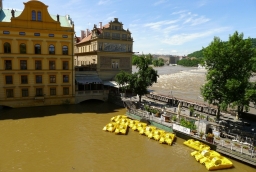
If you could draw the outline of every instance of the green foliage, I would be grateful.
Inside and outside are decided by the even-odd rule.
[[[200,64],[202,60],[203,59],[191,58],[185,58],[187,59],[178,60],[177,63],[179,65],[190,67],[197,67],[199,63]]]
[[[216,36],[209,46],[203,49],[204,57],[205,62],[208,70],[206,79],[206,83],[202,86],[201,91],[205,101],[207,101],[211,104],[217,105],[218,111],[217,118],[219,118],[220,113],[220,109],[225,110],[229,105],[233,103],[238,107],[248,105],[249,101],[245,99],[246,88],[247,89],[249,85],[249,79],[252,73],[252,66],[253,58],[255,55],[255,51],[252,47],[251,39],[243,40],[243,34],[239,34],[236,31],[233,35],[229,36],[229,41],[223,42]],[[238,109],[239,111],[242,109]]]
[[[153,64],[155,67],[164,66],[164,59],[160,58],[160,59],[153,60]]]
[[[144,57],[146,61],[149,65],[151,65],[153,61],[153,56],[150,54],[146,55],[142,54],[141,56],[135,55],[132,56],[132,65],[137,65],[135,64],[139,63],[139,61],[140,57]]]
[[[202,58],[203,56],[203,50],[198,50],[200,51],[196,51],[192,53],[187,55],[187,57],[191,57]]]
[[[151,108],[150,106],[146,105],[144,105],[144,109],[149,112],[155,114],[159,113],[161,112],[157,109]]]
[[[194,121],[185,120],[184,118],[181,118],[180,123],[181,126],[188,128],[192,130],[196,130],[196,126],[194,122]]]
[[[138,57],[136,60],[136,67],[138,68],[138,72],[132,74],[124,72],[121,72],[117,74],[115,78],[118,84],[123,85],[128,84],[126,88],[131,89],[134,93],[139,95],[139,101],[141,101],[141,96],[148,93],[147,88],[150,86],[152,86],[152,84],[157,82],[157,78],[158,76],[157,71],[150,67],[147,59],[143,54],[142,56],[138,56]]]

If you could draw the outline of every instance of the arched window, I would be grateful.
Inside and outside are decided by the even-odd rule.
[[[55,49],[54,45],[50,45],[49,48],[49,54],[55,54]]]
[[[4,42],[4,53],[11,53],[11,47],[10,43],[6,42],[5,44]]]
[[[26,54],[26,44],[22,43],[21,45],[20,43],[20,54]]]
[[[32,20],[35,21],[36,21],[36,11],[33,10],[32,13]]]
[[[38,21],[42,21],[41,16],[41,11],[38,11],[37,14],[37,19]]]
[[[62,48],[62,54],[64,55],[68,55],[68,46],[64,45]]]
[[[35,54],[41,54],[41,48],[40,44],[36,44],[34,48],[35,48]]]

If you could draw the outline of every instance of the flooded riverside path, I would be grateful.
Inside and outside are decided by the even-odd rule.
[[[202,172],[207,171],[205,167],[199,163],[190,155],[192,149],[183,145],[184,140],[179,138],[176,141],[172,146],[165,145],[141,135],[137,132],[130,130],[127,135],[116,135],[113,133],[105,132],[101,129],[109,122],[111,117],[125,114],[126,110],[115,105],[96,101],[91,101],[80,104],[72,105],[24,108],[14,109],[5,109],[0,111],[0,129],[1,133],[0,146],[0,172],[14,172],[18,171],[31,172],[91,172],[122,171],[126,172],[159,171],[177,171]],[[238,162],[232,159],[235,168],[227,170],[231,172],[239,172],[243,171],[254,172],[254,168]]]

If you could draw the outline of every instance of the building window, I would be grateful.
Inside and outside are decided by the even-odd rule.
[[[43,96],[43,89],[41,88],[36,88],[36,96]]]
[[[3,34],[10,34],[10,32],[8,31],[3,31]]]
[[[41,16],[41,12],[39,10],[37,13],[37,21],[42,21]]]
[[[56,76],[54,75],[50,75],[50,83],[56,83]]]
[[[69,81],[69,76],[67,75],[63,75],[63,83],[68,83]]]
[[[104,35],[105,38],[109,38],[110,37],[110,33],[109,32],[105,32]]]
[[[127,34],[122,34],[122,39],[127,39]]]
[[[13,90],[14,89],[6,89],[6,96],[7,98],[11,98],[14,97]]]
[[[119,68],[118,61],[112,61],[112,68],[114,69],[118,69]]]
[[[26,35],[25,32],[19,32],[19,35]]]
[[[69,87],[63,87],[63,95],[69,95]]]
[[[20,54],[26,54],[26,44],[22,43],[21,45],[20,43]]]
[[[10,60],[5,60],[5,70],[12,70],[12,61]]]
[[[28,95],[28,90],[29,89],[26,88],[22,89],[22,97],[28,97],[29,93]]]
[[[6,42],[4,44],[4,53],[11,53],[11,47],[10,43]]]
[[[68,61],[63,61],[63,70],[68,70],[69,69],[69,65]]]
[[[51,37],[54,37],[54,34],[50,34],[47,36]]]
[[[55,49],[54,45],[50,45],[49,48],[49,54],[55,54]]]
[[[64,45],[62,48],[62,54],[64,55],[68,55],[68,46]]]
[[[42,83],[42,75],[36,75],[36,83]]]
[[[120,39],[120,34],[118,33],[112,33],[112,39]]]
[[[42,70],[42,64],[41,60],[36,60],[35,63],[35,70]]]
[[[6,84],[13,84],[13,80],[12,76],[5,76],[6,80]]]
[[[56,95],[56,88],[50,88],[50,95]]]
[[[21,78],[21,84],[28,84],[28,79],[27,75],[22,75]]]
[[[62,35],[62,38],[68,38],[68,35]]]
[[[41,48],[40,44],[36,44],[34,48],[35,48],[35,54],[41,54]]]
[[[49,61],[49,69],[51,70],[55,70],[55,61]]]
[[[34,36],[40,36],[40,33],[34,33]]]
[[[27,70],[27,60],[20,60],[20,69],[23,70]]]
[[[32,21],[36,21],[36,11],[33,10],[32,13]]]

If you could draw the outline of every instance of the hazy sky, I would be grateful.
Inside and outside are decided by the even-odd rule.
[[[132,32],[132,36],[134,40],[134,51],[142,53],[161,54],[186,55],[207,46],[213,40],[214,36],[220,37],[223,41],[227,40],[230,34],[232,34],[236,31],[244,33],[244,37],[256,38],[256,0],[40,0],[44,3],[49,6],[48,9],[51,14],[55,14],[64,15],[69,14],[75,24],[76,35],[80,36],[81,30],[92,29],[94,24],[101,22],[105,25],[111,20],[118,18],[124,25],[124,29],[128,28]],[[25,0],[4,0],[3,3],[4,8],[13,8],[19,10],[23,10]]]

